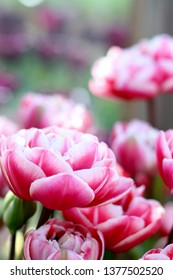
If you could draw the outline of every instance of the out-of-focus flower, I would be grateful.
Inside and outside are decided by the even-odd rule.
[[[73,223],[64,221],[57,219],[49,219],[48,222],[36,230],[32,230],[28,232],[25,238],[24,247],[24,258],[27,260],[99,260],[103,258],[104,249],[104,245],[103,238],[100,232],[94,231],[92,233],[86,228],[80,225],[74,225]]]
[[[171,129],[169,130],[165,131],[167,132],[160,131],[156,142],[156,150],[158,167],[160,174],[164,182],[168,188],[171,194],[173,195],[173,179],[172,181],[173,175],[173,159],[172,155],[173,145],[173,130]]]
[[[117,253],[126,251],[139,244],[154,234],[158,230],[160,226],[161,220],[164,210],[160,203],[155,200],[148,200],[142,197],[142,193],[143,189],[134,189],[129,195],[127,199],[126,198],[122,199],[119,203],[114,204],[110,204],[103,206],[94,207],[90,208],[75,208],[63,211],[63,215],[65,219],[81,224],[89,228],[95,228],[101,231],[104,237],[106,250],[107,249]]]
[[[0,17],[0,55],[6,57],[15,57],[21,54],[26,51],[27,48],[28,50],[28,41],[26,37],[26,35],[24,23],[23,19],[20,14],[19,14],[12,12],[1,12]]]
[[[10,73],[1,72],[0,75],[0,104],[2,104],[6,103],[12,98],[13,94],[13,92],[17,89],[19,85],[19,81],[17,77],[14,75]]]
[[[153,176],[157,174],[157,162],[155,152],[155,145],[156,141],[159,131],[151,126],[150,124],[144,121],[138,120],[136,119],[129,122],[130,123],[124,122],[116,122],[112,130],[110,142],[110,146],[114,152],[118,163],[128,172],[135,177],[140,181],[145,179],[140,177]]]
[[[163,248],[158,248],[152,249],[145,253],[141,258],[141,260],[173,260],[173,244],[171,244],[167,245],[165,248],[161,249]]]
[[[4,135],[7,136],[12,135],[12,134],[17,132],[18,131],[20,127],[18,126],[20,125],[15,122],[14,122],[8,118],[4,116],[0,116],[0,136]],[[0,169],[0,197],[4,197],[7,192],[9,189],[7,185],[4,181],[1,171]]]
[[[168,236],[172,229],[173,225],[173,202],[171,201],[167,202],[164,206],[165,212],[163,216],[161,221],[160,234],[163,236]]]
[[[137,44],[129,48],[123,49],[116,47],[111,47],[106,56],[99,59],[94,63],[92,70],[92,79],[89,84],[89,87],[92,93],[100,97],[107,98],[137,99],[147,99],[152,98],[162,93],[172,92],[173,88],[173,68],[172,64],[173,60],[173,37],[164,34],[155,37],[149,40],[142,40]]]
[[[56,127],[49,127],[41,130],[34,128],[26,130],[20,130],[19,132],[8,137],[2,136],[0,145],[1,147],[1,167],[3,176],[11,191],[17,196],[23,199],[33,201],[40,201],[46,208],[61,210],[68,209],[74,207],[87,207],[105,204],[118,200],[127,194],[130,190],[134,183],[132,179],[120,176],[116,170],[116,159],[111,149],[103,142],[99,142],[96,136],[75,131]]]
[[[56,32],[61,31],[65,23],[66,19],[60,11],[53,9],[52,9],[48,7],[44,7],[38,10],[38,17],[37,17],[40,24],[42,28],[51,32],[51,31],[55,31]]]
[[[26,128],[36,127],[39,128],[44,128],[48,126],[55,125],[59,127],[74,129],[84,132],[91,132],[93,128],[93,123],[91,114],[84,105],[75,103],[74,101],[59,94],[51,95],[29,93],[23,97],[20,104],[18,111],[19,111],[19,118],[23,127]]]
[[[19,85],[19,81],[16,76],[10,73],[1,72],[0,75],[0,86],[3,87],[7,88],[11,90],[15,90],[17,89]]]

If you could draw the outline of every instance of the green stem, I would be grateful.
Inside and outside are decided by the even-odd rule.
[[[41,226],[49,219],[53,212],[54,211],[45,207],[43,207],[40,217],[38,222],[37,227],[38,228]]]
[[[148,100],[147,99],[148,119],[149,123],[154,127],[157,127],[156,114],[156,108],[155,99],[153,98]]]
[[[15,250],[16,236],[16,232],[12,234],[11,237],[11,244],[10,249],[9,260],[14,260],[15,258]]]

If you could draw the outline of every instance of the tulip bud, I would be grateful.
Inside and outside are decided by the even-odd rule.
[[[3,207],[3,220],[4,222],[11,232],[13,234],[24,225],[27,220],[35,213],[36,209],[36,203],[31,202],[23,200],[17,197],[10,191],[9,191],[5,197]]]

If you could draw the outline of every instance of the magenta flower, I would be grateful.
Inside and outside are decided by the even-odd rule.
[[[117,161],[124,169],[135,177],[139,176],[141,174],[148,176],[152,176],[157,174],[157,164],[155,152],[155,147],[156,139],[158,135],[159,131],[151,126],[150,124],[144,121],[138,120],[137,119],[129,122],[130,123],[124,122],[116,122],[113,127],[110,141],[110,145],[115,154]]]
[[[63,215],[65,219],[85,226],[90,229],[94,228],[100,230],[104,236],[105,244],[105,248],[114,252],[118,253],[126,251],[130,249],[139,244],[154,234],[158,230],[160,226],[161,220],[164,210],[160,203],[154,200],[148,200],[141,196],[143,190],[139,188],[138,190],[134,189],[132,193],[131,193],[126,200],[126,197],[116,204],[110,204],[103,206],[94,207],[90,208],[75,208],[63,211]]]
[[[164,92],[171,92],[173,89],[173,68],[172,64],[173,60],[173,37],[163,34],[155,37],[149,40],[142,40],[137,44],[129,48],[123,49],[116,47],[111,47],[106,56],[99,59],[94,63],[92,70],[92,79],[89,83],[89,87],[92,93],[100,97],[107,98],[137,99],[150,99]]]
[[[142,256],[141,260],[173,260],[173,244],[171,244],[167,245],[165,248],[161,249],[163,248],[158,248],[152,249],[147,252]]]
[[[69,98],[66,98],[60,94],[48,95],[32,93],[28,93],[28,94],[24,96],[21,100],[20,105],[18,110],[20,122],[24,128],[32,128],[30,127],[44,128],[48,126],[55,125],[59,127],[69,128],[84,132],[88,132],[92,130],[92,117],[89,111],[85,107],[84,105],[76,103]]]
[[[171,194],[173,194],[173,179],[172,181],[173,175],[173,159],[172,155],[173,147],[173,130],[169,129],[171,130],[165,131],[167,132],[160,131],[157,139],[156,146],[156,150],[158,167],[160,174],[164,182],[168,188]]]
[[[67,130],[55,127],[49,127],[41,130],[34,128],[26,130],[21,130],[17,133],[8,137],[2,137],[1,142],[1,166],[3,175],[9,187],[14,194],[22,199],[41,202],[46,207],[52,209],[62,210],[74,207],[86,207],[109,203],[118,200],[127,194],[133,185],[133,180],[119,175],[116,170],[116,161],[113,153],[104,142],[99,142],[96,136],[81,133],[74,130]]]
[[[100,232],[94,231],[92,233],[86,228],[82,226],[78,225],[74,225],[73,223],[64,221],[57,219],[50,219],[42,226],[36,230],[31,230],[26,234],[25,239],[23,252],[25,260],[99,260],[103,258],[104,248],[104,243],[103,238]]]

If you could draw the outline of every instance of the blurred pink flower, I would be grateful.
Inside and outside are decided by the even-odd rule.
[[[110,204],[103,206],[94,207],[90,208],[75,208],[63,211],[63,215],[66,220],[74,221],[72,222],[76,223],[81,224],[89,228],[93,228],[97,229],[101,231],[104,237],[105,243],[105,248],[114,252],[118,253],[126,251],[139,244],[151,236],[160,228],[161,218],[164,212],[164,210],[160,203],[154,200],[148,200],[141,196],[143,189],[138,189],[134,189],[128,197],[128,199],[124,198],[118,203],[114,204]]]
[[[138,44],[128,48],[122,49],[118,47],[111,47],[106,56],[99,59],[95,62],[92,68],[92,78],[89,83],[89,87],[92,93],[100,97],[107,98],[137,99],[147,99],[152,98],[162,93],[172,92],[173,88],[173,39],[170,35],[163,34],[153,37],[152,39],[139,41]]]
[[[49,7],[43,7],[38,10],[38,14],[37,17],[39,22],[41,26],[42,29],[43,27],[45,31],[46,30],[50,32],[53,31],[57,32],[62,30],[63,27],[65,23],[66,19],[64,15],[58,10],[53,9]]]
[[[141,260],[173,260],[173,244],[171,244],[167,245],[165,248],[161,249],[163,248],[158,248],[152,249],[147,252],[142,256]]]
[[[94,231],[92,233],[86,228],[82,226],[78,225],[74,225],[73,223],[64,221],[57,219],[50,219],[42,226],[36,230],[31,230],[26,234],[25,238],[23,254],[24,254],[24,259],[29,260],[99,260],[103,258],[104,248],[104,243],[103,238],[100,232]]]
[[[173,148],[173,130],[171,129],[165,132],[161,131],[159,133],[156,144],[156,150],[158,167],[160,174],[164,182],[168,188],[171,194],[173,195],[173,158],[172,154]]]
[[[11,90],[16,90],[18,87],[19,86],[19,82],[18,78],[14,75],[10,73],[0,72],[0,86],[3,87],[7,88]]]
[[[39,94],[33,93],[29,93],[21,99],[20,105],[18,110],[19,112],[19,118],[24,128],[29,128],[33,127],[42,128],[53,125],[60,127],[75,129],[79,131],[86,132],[90,132],[92,129],[92,117],[90,112],[86,109],[84,105],[73,102],[70,98],[66,98],[62,95],[58,94],[50,95]]]
[[[112,130],[110,142],[110,146],[114,152],[118,163],[128,172],[140,180],[139,176],[140,177],[152,176],[157,174],[157,164],[155,152],[155,147],[156,139],[158,135],[159,131],[151,126],[148,122],[135,119],[128,123],[126,122],[116,122]],[[142,177],[141,180],[145,180]]]
[[[26,130],[21,130],[17,133],[8,137],[3,136],[0,143],[1,151],[1,166],[3,175],[6,182],[13,193],[23,199],[28,200],[41,202],[46,208],[61,210],[68,209],[74,207],[87,207],[105,204],[118,200],[127,194],[133,185],[133,180],[119,175],[116,169],[116,160],[112,150],[108,148],[104,142],[99,142],[97,137],[90,134],[86,134],[72,130],[64,129],[56,127],[49,127],[41,130],[34,128]]]

